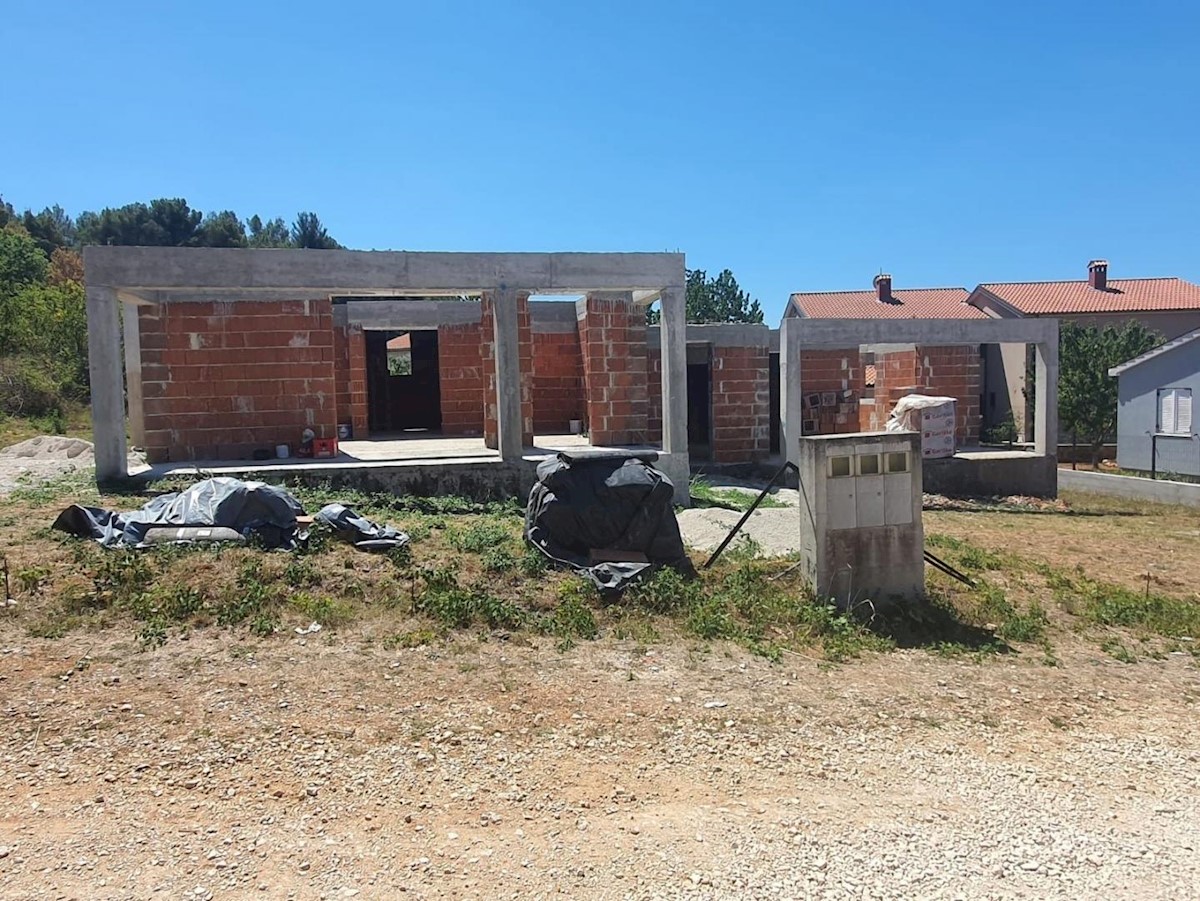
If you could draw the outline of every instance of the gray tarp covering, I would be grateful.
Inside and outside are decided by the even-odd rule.
[[[181,492],[162,495],[149,501],[138,511],[123,513],[74,505],[61,512],[52,527],[77,536],[92,538],[105,547],[146,547],[146,534],[154,528],[208,526],[229,528],[247,538],[253,538],[268,547],[294,548],[299,541],[297,518],[304,512],[300,503],[284,489],[260,482],[218,477],[201,481]]]
[[[391,526],[378,524],[354,512],[351,508],[339,503],[332,503],[322,508],[314,517],[314,521],[330,527],[339,537],[352,543],[356,548],[366,551],[385,551],[405,546],[409,541],[409,536]]]
[[[684,548],[673,506],[674,486],[668,478],[650,464],[657,455],[630,456],[626,453],[596,454],[575,457],[562,453],[541,463],[537,469],[538,480],[531,491],[526,512],[525,533],[528,541],[555,561],[571,566],[606,592],[620,592],[656,566],[671,566],[689,574],[693,570]],[[592,563],[593,551],[644,553],[647,563]]]

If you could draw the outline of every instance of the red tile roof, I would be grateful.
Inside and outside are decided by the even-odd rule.
[[[800,315],[810,318],[883,319],[972,319],[989,318],[982,311],[965,303],[970,293],[965,288],[893,289],[893,303],[881,303],[873,290],[841,292],[794,293],[790,302]]]
[[[1130,312],[1168,310],[1200,310],[1200,286],[1178,278],[1147,278],[1143,279],[1109,279],[1105,290],[1094,289],[1084,280],[1048,282],[983,284],[978,287],[987,291],[1025,315],[1051,315],[1069,313]]]

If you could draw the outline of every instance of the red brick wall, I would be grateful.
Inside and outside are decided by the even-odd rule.
[[[859,430],[859,399],[863,385],[863,370],[858,349],[805,351],[801,354],[801,389],[804,396],[802,420],[804,434],[829,434],[854,432]],[[852,392],[848,398],[842,394],[847,391]]]
[[[333,358],[336,405],[338,423],[351,423],[351,394],[350,346],[347,327],[333,327]]]
[[[481,346],[481,327],[478,323],[439,326],[438,333],[439,375],[442,418],[442,431],[445,435],[464,436],[482,436],[484,429],[484,399],[483,352]]]
[[[979,347],[975,345],[918,347],[914,350],[894,352],[876,357],[877,376],[875,405],[862,407],[861,426],[864,430],[884,429],[889,414],[901,397],[914,392],[956,398],[956,443],[961,446],[978,443],[981,422],[980,395],[982,388],[982,368]]]
[[[484,385],[484,401],[483,430],[485,445],[491,448],[498,448],[497,398],[495,366],[493,300],[489,294],[484,293],[481,300],[481,344]],[[522,441],[525,446],[533,445],[532,370],[532,336],[527,294],[519,294],[517,298],[518,333],[518,346],[522,424]]]
[[[150,461],[248,458],[254,451],[285,443],[296,446],[305,428],[312,428],[318,437],[335,437],[337,420],[332,315],[329,301],[285,302],[248,301],[233,303],[171,303],[139,309],[146,452]]]
[[[348,332],[350,408],[349,412],[354,436],[360,439],[369,438],[369,407],[367,383],[367,364],[364,332],[360,326],[351,325]]]
[[[956,442],[960,445],[978,444],[981,420],[980,402],[982,371],[979,345],[954,346],[917,347],[919,382],[930,393],[956,398]]]
[[[907,394],[920,390],[920,381],[917,369],[917,356],[913,350],[903,350],[884,354],[877,354],[875,358],[876,380],[873,404],[863,404],[860,408],[860,429],[866,431],[885,430],[888,417],[898,400]]]
[[[769,452],[770,411],[769,406],[769,352],[767,347],[713,346],[711,361],[713,461],[719,463],[736,463],[752,461],[765,457]]]
[[[596,446],[606,446],[643,443],[648,440],[647,357],[645,312],[628,300],[588,297],[585,302],[585,316],[579,323],[590,443]]]
[[[533,427],[536,434],[568,433],[570,419],[584,420],[586,409],[583,393],[583,366],[578,331],[556,333],[533,333],[532,340]]]

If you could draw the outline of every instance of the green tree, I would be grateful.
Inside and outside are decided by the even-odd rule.
[[[140,202],[113,209],[108,207],[99,213],[82,213],[77,222],[79,243],[136,246],[195,246],[198,242],[198,232],[202,219],[202,213],[189,207],[187,201],[181,198],[165,198],[152,201],[149,205]]]
[[[0,298],[10,297],[29,285],[45,282],[49,263],[47,258],[41,251],[37,242],[20,228],[9,227],[0,231]]]
[[[0,312],[4,319],[3,331],[0,335],[0,352],[34,358],[43,361],[43,368],[52,374],[59,387],[71,393],[82,394],[88,382],[87,355],[87,322],[84,289],[80,282],[68,282],[61,285],[29,284],[11,297],[7,303],[0,301]]]
[[[0,229],[5,228],[15,217],[15,211],[11,204],[3,200],[3,196],[0,196]]]
[[[256,213],[247,221],[248,237],[249,246],[264,248],[286,248],[292,246],[291,235],[287,225],[282,218],[278,217],[264,222]]]
[[[326,229],[321,223],[317,214],[310,212],[300,212],[291,228],[292,243],[295,247],[313,249],[338,249],[342,246],[329,235]]]
[[[1108,375],[1108,370],[1161,344],[1161,337],[1135,320],[1131,319],[1121,326],[1110,325],[1103,328],[1065,323],[1060,332],[1059,415],[1062,426],[1090,446],[1093,467],[1097,465],[1103,444],[1113,435],[1116,426],[1118,402],[1117,380]]]
[[[226,210],[219,213],[210,213],[202,221],[197,232],[197,242],[200,246],[213,247],[247,247],[248,241],[245,226],[234,212]]]
[[[48,258],[59,248],[74,246],[76,239],[76,226],[74,221],[60,205],[50,206],[35,214],[30,210],[25,211],[22,221],[23,226]]]
[[[741,288],[730,270],[725,268],[716,278],[709,278],[705,270],[693,269],[686,272],[686,319],[692,323],[762,323],[764,319],[760,304]],[[660,322],[660,315],[657,310],[648,311],[648,323]]]

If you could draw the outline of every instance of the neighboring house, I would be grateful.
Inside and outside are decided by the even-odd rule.
[[[994,318],[1051,317],[1084,325],[1120,325],[1134,318],[1167,340],[1200,328],[1200,286],[1178,278],[1108,279],[1108,262],[1094,259],[1089,263],[1087,280],[999,283],[980,284],[971,292],[968,302]],[[1026,403],[1027,377],[1031,364],[1026,347],[1018,345],[988,345],[984,347],[985,391],[983,410],[984,429],[1000,424],[1010,413],[1023,440],[1031,440],[1032,411]]]
[[[1119,396],[1117,438],[1117,461],[1120,468],[1200,476],[1200,425],[1193,416],[1195,396],[1200,395],[1200,328],[1109,370],[1109,375],[1119,379]]]
[[[805,398],[804,434],[882,430],[898,398],[913,392],[954,397],[957,401],[956,441],[962,446],[978,443],[980,432],[980,406],[983,378],[979,345],[922,347],[913,345],[885,344],[834,350],[810,351],[801,355],[801,383]],[[892,275],[880,274],[873,281],[873,290],[791,294],[787,317],[834,319],[984,319],[988,315],[967,303],[969,292],[964,288],[925,288],[892,290]]]

